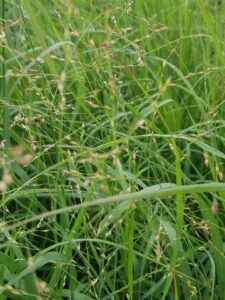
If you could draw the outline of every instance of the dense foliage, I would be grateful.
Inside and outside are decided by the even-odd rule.
[[[216,0],[116,0],[112,1],[94,0],[1,0],[0,40],[1,44],[0,67],[1,74],[0,167],[1,218],[0,231],[0,299],[77,299],[81,300],[100,299],[141,299],[225,299],[224,201],[225,189],[223,183],[225,148],[224,32],[225,2]],[[93,200],[106,198],[104,205],[89,206]],[[149,197],[133,193],[150,187]],[[119,198],[113,204],[109,197],[113,195]],[[130,195],[129,199],[122,200],[124,193]],[[192,189],[180,192],[190,184]],[[163,188],[167,189],[164,194],[157,193]],[[198,184],[204,184],[202,190],[198,189]],[[213,186],[210,182],[222,182]]]

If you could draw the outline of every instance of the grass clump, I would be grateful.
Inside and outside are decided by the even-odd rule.
[[[225,206],[224,155],[224,33],[223,29],[225,6],[221,1],[150,0],[120,1],[83,1],[1,0],[1,100],[0,141],[1,177],[0,182],[1,202],[0,289],[1,299],[141,299],[225,299],[224,212]]]

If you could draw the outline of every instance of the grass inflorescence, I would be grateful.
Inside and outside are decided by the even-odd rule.
[[[0,238],[0,299],[74,299],[85,300],[128,299],[133,300],[156,299],[225,299],[225,254],[224,247],[225,203],[224,162],[225,158],[224,83],[225,68],[224,47],[224,23],[225,3],[217,0],[197,1],[177,0],[94,1],[54,0],[49,1],[33,0],[1,0],[0,39],[1,46],[0,63],[1,84],[0,99],[2,117],[0,121],[0,205],[1,209]]]

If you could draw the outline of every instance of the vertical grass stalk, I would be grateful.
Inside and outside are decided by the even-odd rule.
[[[10,131],[9,129],[10,125],[10,121],[9,108],[8,104],[7,93],[6,88],[7,90],[6,84],[7,86],[6,77],[6,70],[5,66],[6,54],[5,48],[6,46],[6,42],[3,42],[2,51],[3,62],[2,67],[2,93],[3,105],[3,109],[4,131],[5,148],[7,149],[10,145]],[[3,31],[5,34],[5,0],[2,0],[2,25]]]

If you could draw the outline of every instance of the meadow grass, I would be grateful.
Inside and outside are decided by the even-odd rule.
[[[72,299],[76,300],[107,299],[153,300],[162,299],[210,299],[214,300],[225,299],[225,229],[225,204],[224,161],[225,157],[224,84],[225,67],[224,40],[224,22],[225,4],[218,0],[117,0],[111,1],[87,0],[1,0],[0,39],[1,46],[0,63],[1,80],[0,159],[1,172],[0,177],[1,212],[0,235],[0,299]]]

